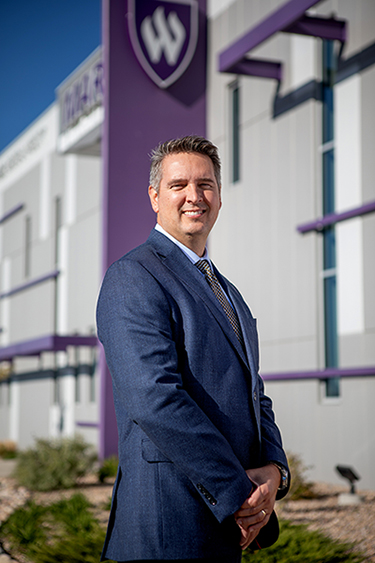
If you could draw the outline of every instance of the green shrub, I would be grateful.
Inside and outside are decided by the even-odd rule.
[[[102,506],[103,510],[110,511],[112,506],[112,497],[110,496],[106,502],[104,502]]]
[[[107,477],[116,477],[118,466],[118,457],[115,455],[109,457],[104,460],[99,468],[97,475],[100,482],[103,483]]]
[[[9,543],[13,556],[22,556],[36,563],[94,563],[98,563],[105,538],[105,532],[101,527],[90,511],[90,504],[84,495],[80,493],[74,495],[69,499],[64,499],[47,506],[41,506],[31,502],[16,510],[0,528],[1,537],[6,538]]]
[[[306,480],[305,473],[308,469],[298,455],[287,453],[288,461],[291,474],[291,486],[287,498],[289,500],[294,500],[310,498],[314,498],[315,494],[313,490],[313,484]]]
[[[359,563],[366,560],[361,554],[350,552],[354,545],[347,543],[343,543],[332,540],[320,533],[308,531],[306,527],[302,525],[293,525],[286,521],[280,520],[280,535],[279,539],[274,546],[254,553],[245,553],[242,560],[243,563]]]
[[[88,508],[89,509],[91,505],[85,496],[78,492],[69,499],[63,499],[49,506],[49,510],[55,521],[63,525],[64,530],[68,532],[68,534],[87,533],[91,533],[96,527],[96,522]]]
[[[61,538],[47,546],[41,546],[33,552],[33,563],[98,563],[100,559],[100,555],[103,547],[105,536],[105,531],[99,528],[95,532],[86,535],[74,536],[68,536],[65,538]]]
[[[46,538],[46,531],[42,524],[45,520],[46,508],[37,504],[33,501],[28,501],[25,506],[17,509],[0,528],[2,536],[11,539],[11,546],[22,552],[28,546],[44,542]]]
[[[16,457],[17,455],[17,446],[15,442],[8,440],[4,440],[6,441],[0,441],[0,458],[7,459],[12,459]]]
[[[32,490],[45,491],[70,488],[76,485],[78,479],[93,470],[93,465],[97,455],[92,451],[92,447],[88,444],[80,437],[51,440],[43,439],[37,439],[34,447],[19,453],[18,460],[14,475],[20,484]]]
[[[48,506],[40,506],[31,501],[23,507],[16,510],[0,528],[0,536],[7,539],[10,544],[13,556],[21,555],[34,563],[98,563],[104,540],[105,533],[90,511],[90,504],[81,493],[73,495],[70,499],[56,502]],[[317,532],[309,532],[304,525],[293,525],[288,522],[280,520],[280,538],[275,545],[267,549],[254,553],[244,552],[243,563],[359,563],[366,560],[360,554],[351,552],[352,545],[334,541]]]

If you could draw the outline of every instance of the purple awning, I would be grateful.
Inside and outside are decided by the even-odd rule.
[[[290,0],[280,7],[234,42],[219,54],[219,71],[223,72],[270,78],[281,80],[282,76],[282,63],[278,61],[252,59],[247,56],[249,52],[277,33],[282,32],[313,36],[325,39],[337,40],[344,44],[346,37],[346,21],[333,18],[313,17],[306,15],[306,11],[321,0]]]
[[[98,342],[97,337],[93,335],[89,336],[84,336],[74,335],[62,336],[55,334],[49,335],[12,344],[8,346],[0,348],[0,361],[12,361],[14,357],[21,356],[34,356],[39,355],[44,352],[52,352],[65,351],[70,346],[77,347],[82,346],[93,347],[97,346]]]

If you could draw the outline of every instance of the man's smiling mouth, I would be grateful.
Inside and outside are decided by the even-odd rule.
[[[196,210],[192,211],[191,210],[183,211],[184,214],[190,217],[199,216],[203,214],[207,210],[201,209],[200,210]]]

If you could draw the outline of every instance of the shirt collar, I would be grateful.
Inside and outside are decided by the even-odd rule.
[[[199,257],[196,253],[184,245],[167,232],[158,222],[155,226],[155,230],[156,230],[164,235],[168,238],[180,248],[193,264],[199,261],[204,259],[209,262],[211,268],[213,267],[209,258],[208,251],[207,247],[205,247],[205,251],[203,256]]]

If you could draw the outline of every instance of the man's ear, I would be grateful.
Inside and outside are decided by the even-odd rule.
[[[152,208],[155,213],[158,213],[159,209],[158,202],[158,194],[153,186],[150,185],[148,189],[148,192]]]

